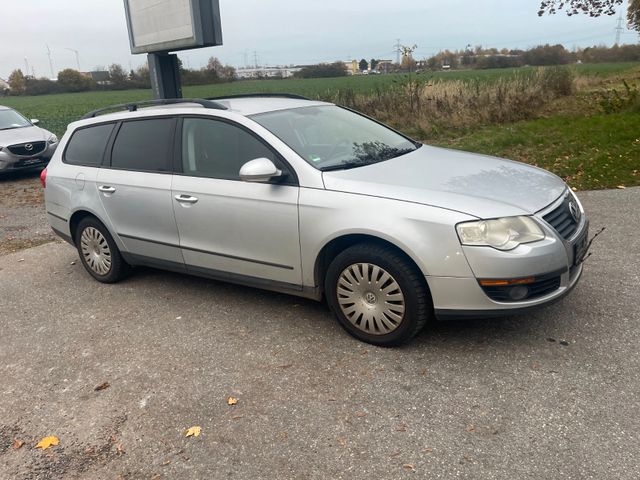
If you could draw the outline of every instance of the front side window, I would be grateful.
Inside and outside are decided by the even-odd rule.
[[[251,118],[278,137],[310,164],[321,170],[333,170],[359,167],[387,160],[416,150],[418,146],[413,142],[390,129],[367,118],[345,109],[335,106],[327,105],[289,109],[253,115]]]
[[[182,160],[183,174],[193,176],[232,180],[240,180],[239,172],[242,166],[249,161],[259,158],[268,158],[276,163],[275,154],[265,144],[243,129],[226,122],[202,118],[184,118],[182,132]]]
[[[154,172],[171,172],[171,162],[173,147],[173,131],[174,119],[166,118],[130,121],[123,123],[117,135],[112,151],[111,166],[114,168],[130,170]]]
[[[0,130],[6,130],[18,128],[27,127],[32,125],[30,121],[14,110],[10,109],[0,109]]]
[[[110,136],[114,128],[115,124],[103,124],[77,130],[73,134],[65,151],[64,158],[64,162],[73,165],[98,166],[102,165],[103,156]]]

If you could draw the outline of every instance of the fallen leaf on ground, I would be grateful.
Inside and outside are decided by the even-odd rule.
[[[279,365],[278,368],[287,369],[293,366],[293,364],[282,364],[284,365]]]
[[[389,457],[393,458],[397,457],[401,455],[401,452],[399,451],[397,451],[389,455]]]
[[[56,436],[48,436],[44,438],[36,445],[36,448],[40,448],[44,450],[47,449],[52,446],[57,446],[59,443],[59,438]]]
[[[119,455],[122,455],[126,453],[121,443],[118,443],[116,446],[116,450]]]
[[[234,397],[230,396],[227,399],[227,404],[230,405],[236,405],[238,403],[238,399]]]
[[[474,425],[470,425],[467,427],[467,431],[470,432],[475,432],[475,430],[476,430]]]
[[[411,464],[405,464],[404,463],[403,468],[407,470],[415,471],[415,465]]]
[[[367,415],[367,413],[365,412],[356,412],[356,416],[362,418],[362,417],[366,417]]]
[[[627,188],[623,185],[620,185],[616,187],[619,189],[625,189]]]
[[[197,437],[200,435],[201,431],[201,427],[199,426],[194,426],[186,430],[185,435],[185,437],[190,437],[192,436]]]
[[[166,466],[170,464],[171,462],[171,460],[167,460],[160,465],[165,466]]]
[[[421,451],[424,453],[429,453],[433,452],[433,449],[431,448],[426,448]]]
[[[99,391],[104,390],[110,387],[110,384],[107,382],[105,382],[99,385],[94,388],[94,391]]]
[[[17,439],[15,439],[12,445],[13,448],[15,449],[19,449],[23,446],[25,442]]]

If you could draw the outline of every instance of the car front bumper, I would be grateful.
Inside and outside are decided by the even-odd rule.
[[[47,165],[54,153],[59,143],[47,143],[46,147],[43,151],[31,156],[21,156],[15,155],[8,150],[8,148],[3,148],[0,152],[0,173],[6,173],[14,171],[31,169],[43,167]]]
[[[534,216],[547,236],[543,241],[522,245],[511,251],[501,251],[488,247],[462,247],[466,258],[473,273],[473,278],[426,276],[433,300],[435,313],[438,319],[474,318],[483,318],[525,313],[532,309],[552,303],[566,296],[579,282],[583,269],[582,259],[576,259],[576,246],[586,243],[589,227],[589,223],[580,204],[581,216],[575,232],[566,240],[549,224],[543,218],[548,212],[558,208],[559,200]],[[506,300],[488,293],[489,289],[480,285],[480,281],[485,279],[505,280],[518,279],[533,279],[537,282],[530,285],[533,289],[537,285],[545,286],[538,295],[519,301]]]

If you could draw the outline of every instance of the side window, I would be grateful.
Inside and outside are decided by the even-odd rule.
[[[185,118],[183,122],[182,135],[182,163],[184,175],[232,180],[240,180],[239,171],[244,164],[251,160],[264,157],[276,162],[275,154],[263,143],[255,137],[241,128],[225,122],[201,118]]]
[[[121,127],[114,142],[111,159],[111,166],[115,168],[140,171],[159,172],[171,172],[171,160],[173,149],[173,129],[174,119],[166,118],[160,119],[149,119],[124,122]]]
[[[68,164],[74,165],[91,166],[96,167],[101,165],[106,146],[115,124],[104,124],[76,130],[72,136],[65,151],[63,161]]]

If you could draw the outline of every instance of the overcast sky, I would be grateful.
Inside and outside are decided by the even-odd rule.
[[[616,17],[592,18],[560,14],[538,18],[539,0],[296,0],[220,0],[224,46],[179,53],[185,65],[194,68],[203,66],[209,56],[218,56],[223,62],[238,66],[244,65],[246,56],[252,65],[256,51],[259,65],[296,64],[362,58],[394,58],[393,46],[398,37],[404,45],[418,44],[416,58],[428,57],[441,49],[463,49],[467,44],[497,47],[524,48],[544,43],[562,43],[568,48],[598,44],[613,45],[615,38]],[[0,77],[6,78],[15,67],[25,69],[25,57],[37,76],[51,76],[46,45],[51,49],[54,74],[64,68],[76,68],[75,53],[67,49],[78,49],[83,72],[115,63],[134,68],[146,61],[145,55],[130,55],[122,0],[2,0],[0,39]],[[638,42],[637,34],[625,33],[622,40],[627,43]]]

